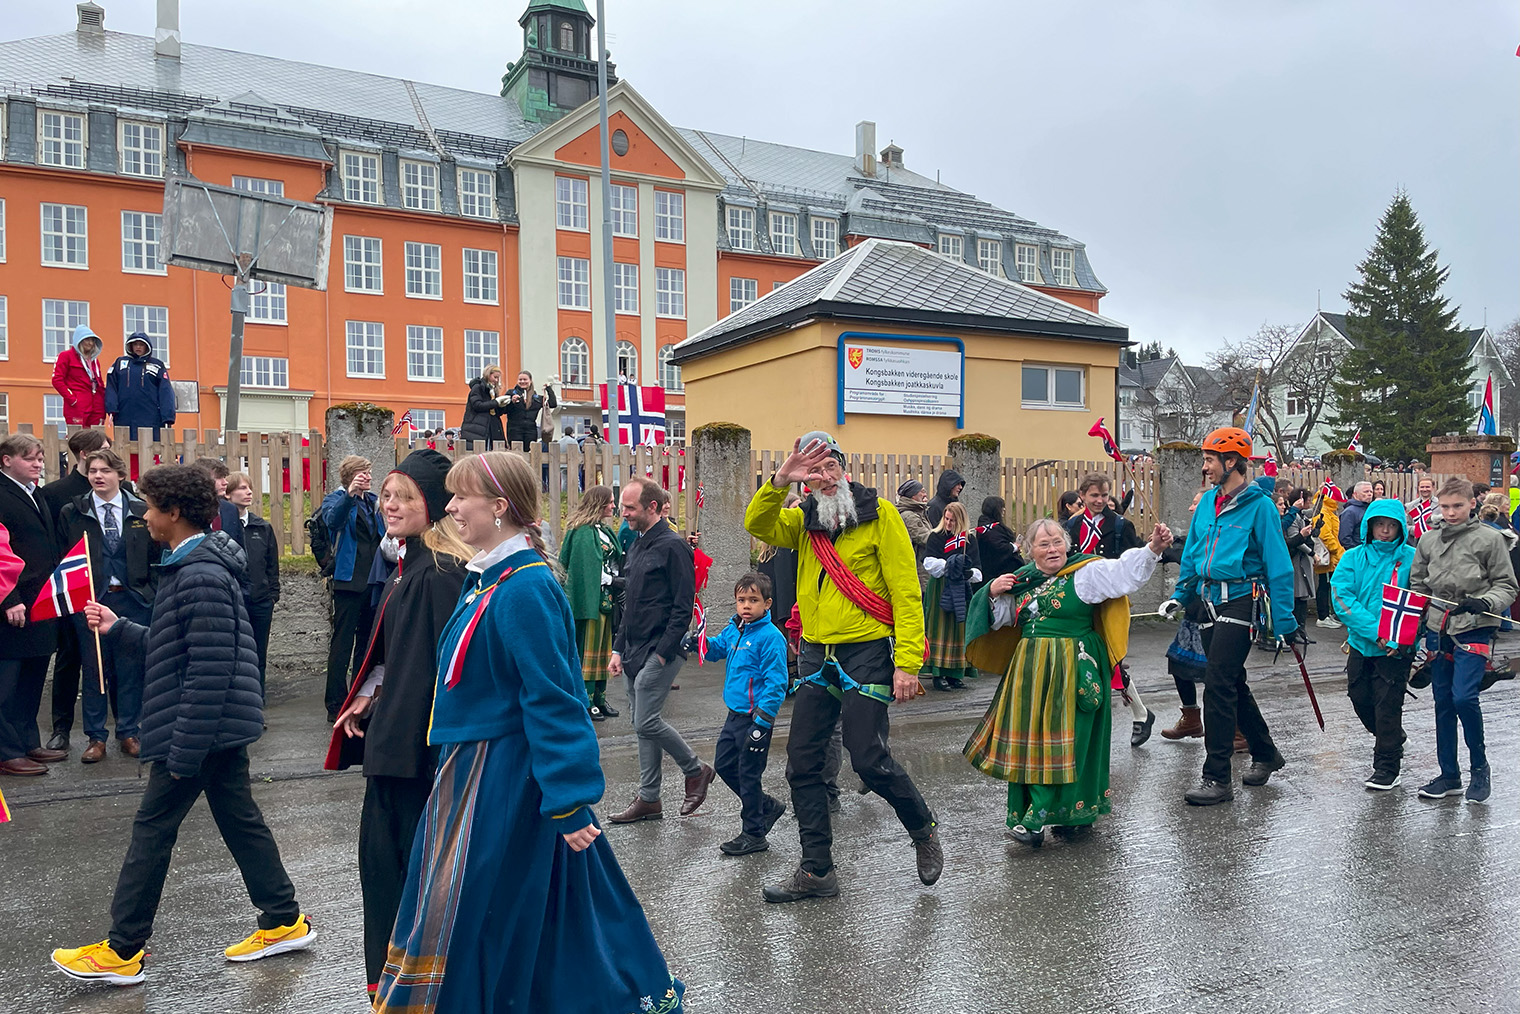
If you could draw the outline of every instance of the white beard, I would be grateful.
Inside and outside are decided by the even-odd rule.
[[[857,522],[858,516],[854,499],[847,484],[841,483],[833,496],[826,496],[820,491],[814,491],[817,520],[827,530],[834,533]]]

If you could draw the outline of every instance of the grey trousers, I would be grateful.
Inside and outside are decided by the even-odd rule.
[[[662,753],[669,753],[686,776],[695,776],[701,772],[701,761],[674,727],[664,720],[662,712],[672,684],[683,660],[676,656],[662,665],[652,653],[635,678],[624,677],[634,730],[637,736],[640,773],[639,797],[649,803],[661,799]]]

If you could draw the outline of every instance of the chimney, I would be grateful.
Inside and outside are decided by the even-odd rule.
[[[105,12],[104,8],[92,2],[87,0],[77,5],[77,30],[78,34],[95,35],[102,35],[104,31],[104,24]]]
[[[889,168],[904,169],[903,149],[890,141],[888,146],[880,152],[881,163]]]
[[[856,124],[856,148],[855,163],[857,170],[867,177],[876,176],[876,158],[875,154],[876,136],[876,124],[872,121],[862,121]]]
[[[155,35],[155,56],[178,59],[181,53],[181,35],[179,21],[179,0],[157,0],[157,23]]]

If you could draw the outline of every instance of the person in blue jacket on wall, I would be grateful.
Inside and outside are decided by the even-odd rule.
[[[166,365],[152,354],[152,344],[143,332],[134,332],[127,340],[125,347],[126,354],[116,359],[106,376],[105,408],[116,426],[130,427],[129,439],[137,440],[139,428],[152,429],[154,441],[160,439],[159,429],[173,426],[176,414],[175,396]]]
[[[1207,754],[1200,783],[1184,795],[1192,805],[1211,805],[1232,800],[1231,763],[1237,726],[1249,744],[1252,762],[1242,780],[1246,785],[1261,786],[1285,763],[1249,688],[1244,664],[1258,623],[1278,644],[1298,628],[1293,613],[1293,573],[1277,506],[1258,484],[1248,482],[1245,475],[1252,454],[1251,437],[1238,427],[1214,429],[1203,441],[1203,474],[1213,488],[1205,493],[1193,515],[1173,597],[1162,605],[1162,615],[1171,617],[1186,608],[1188,617],[1201,625],[1207,660],[1203,717]]]

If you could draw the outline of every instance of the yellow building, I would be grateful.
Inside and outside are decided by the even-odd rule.
[[[1121,350],[1129,343],[1126,326],[913,244],[871,238],[776,289],[676,346],[674,360],[682,369],[689,425],[728,420],[751,429],[754,448],[782,449],[808,429],[828,429],[850,453],[944,454],[948,440],[962,432],[981,432],[1000,438],[1005,456],[1073,459],[1095,457],[1095,441],[1087,433],[1096,416],[1116,416],[1116,375]]]

